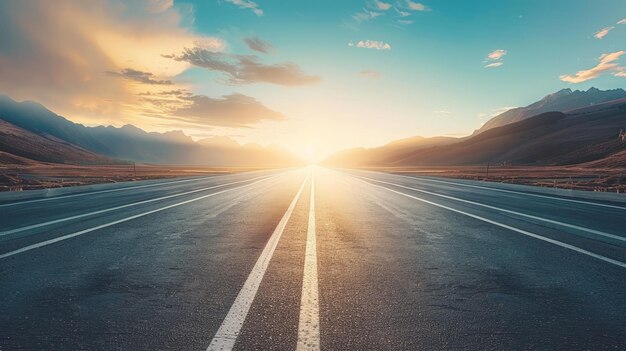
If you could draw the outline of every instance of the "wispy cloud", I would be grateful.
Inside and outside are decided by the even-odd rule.
[[[391,45],[387,43],[382,41],[366,40],[364,41],[360,41],[355,44],[351,42],[347,45],[353,47],[355,46],[359,48],[373,49],[380,50],[391,50]]]
[[[503,49],[498,49],[489,53],[483,62],[488,63],[483,67],[488,68],[492,68],[499,67],[503,65],[503,61],[502,63],[503,58],[507,53],[507,51]]]
[[[602,39],[607,35],[608,35],[610,31],[611,31],[616,28],[613,26],[609,26],[600,30],[594,34],[594,37],[598,39]],[[621,25],[626,24],[626,19],[622,19],[615,23],[618,25]]]
[[[110,76],[115,77],[119,77],[144,84],[153,85],[173,85],[172,81],[168,80],[162,80],[154,79],[154,74],[152,73],[139,71],[130,68],[126,68],[120,71],[106,71],[105,73]]]
[[[299,66],[294,63],[285,63],[269,65],[261,63],[257,56],[249,55],[240,55],[215,52],[199,47],[185,48],[183,52],[179,54],[163,55],[165,57],[181,62],[186,62],[196,66],[223,73],[227,75],[228,79],[226,83],[233,84],[268,83],[279,85],[288,86],[293,86],[314,84],[320,82],[320,77],[305,74]]]
[[[407,17],[411,15],[411,13],[406,11],[405,11],[395,8],[396,11],[399,17]]]
[[[416,2],[409,0],[407,2],[407,8],[413,11],[428,11],[429,9],[428,7],[421,3]]]
[[[351,16],[356,22],[360,23],[366,21],[371,20],[383,15],[382,13],[368,10],[369,9],[364,9],[360,12],[355,13]]]
[[[570,83],[579,83],[596,78],[606,71],[615,71],[614,75],[621,76],[620,74],[623,70],[616,61],[618,61],[620,57],[626,53],[625,50],[601,55],[598,59],[599,63],[595,66],[586,70],[582,70],[573,75],[560,75],[560,80]]]
[[[594,34],[594,37],[598,39],[602,39],[615,27],[611,26],[602,29]]]
[[[503,62],[492,62],[494,63],[490,63],[484,66],[486,68],[493,68],[498,67],[503,65]]]
[[[382,76],[381,72],[374,70],[362,70],[364,71],[360,71],[359,74],[362,77],[372,79],[377,79],[381,77]]]
[[[263,40],[258,37],[249,37],[244,39],[245,42],[248,47],[252,50],[263,53],[269,53],[274,51],[275,50],[273,46],[269,43]]]
[[[254,14],[258,16],[262,16],[264,15],[264,11],[260,8],[258,4],[252,1],[248,0],[226,0],[226,1],[235,5],[243,9],[248,9],[252,10]]]
[[[374,2],[373,4],[376,9],[380,10],[385,11],[389,10],[392,6],[391,3],[383,2],[385,1],[374,0]]]
[[[397,24],[406,25],[414,23],[414,20],[402,19],[410,16],[415,12],[421,12],[430,11],[430,8],[421,3],[409,0],[397,0],[394,2],[382,0],[369,0],[361,11],[353,13],[351,16],[353,23],[346,23],[346,26],[353,29],[356,29],[358,24],[368,21],[374,20],[382,16],[388,16],[389,20],[387,23],[397,28]]]

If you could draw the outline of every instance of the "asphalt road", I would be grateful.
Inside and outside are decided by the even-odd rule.
[[[121,184],[111,188],[7,202],[0,194],[0,350],[318,350],[626,350],[626,204],[544,195],[528,190],[510,191],[493,184],[360,171],[340,171],[319,167]]]

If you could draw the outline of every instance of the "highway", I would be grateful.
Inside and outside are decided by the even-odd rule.
[[[0,195],[0,350],[619,350],[626,349],[626,203],[549,195],[526,188],[512,190],[491,183],[375,172],[307,167],[301,168],[129,183],[53,196],[14,200]]]

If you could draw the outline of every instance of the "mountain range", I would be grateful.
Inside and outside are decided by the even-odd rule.
[[[87,127],[70,121],[56,114],[37,103],[28,101],[17,102],[5,96],[0,96],[0,162],[4,161],[22,162],[26,159],[44,162],[82,164],[101,164],[125,162],[134,162],[156,164],[212,166],[244,166],[253,167],[288,166],[302,164],[301,160],[287,151],[275,146],[263,147],[254,144],[242,145],[227,137],[218,137],[208,138],[195,142],[181,131],[174,131],[163,133],[149,133],[132,125],[128,125],[118,128],[110,126]]]
[[[345,150],[329,157],[323,163],[327,165],[349,167],[389,167],[475,165],[491,163],[522,165],[564,165],[581,164],[610,167],[626,165],[626,142],[620,136],[620,130],[626,130],[626,91],[619,89],[602,91],[594,87],[586,91],[563,89],[525,107],[511,109],[492,118],[470,136],[462,138],[447,138],[441,137],[429,138],[415,137],[394,142],[380,147],[368,149],[362,148]]]
[[[576,90],[573,91],[569,88],[563,89],[557,92],[547,95],[538,101],[527,106],[510,109],[492,118],[482,125],[483,126],[473,133],[478,134],[487,130],[513,123],[538,115],[545,112],[553,112],[555,111],[564,112],[585,107],[592,107],[602,103],[619,99],[626,98],[626,92],[622,89],[602,90],[592,87],[586,91]]]
[[[462,138],[444,137],[427,138],[418,136],[394,141],[380,147],[348,149],[337,153],[326,159],[322,164],[346,167],[386,167],[474,165],[492,163],[520,165],[565,165],[582,164],[592,167],[626,167],[626,137],[620,137],[620,131],[626,131],[626,93],[623,89],[603,90],[592,88],[586,91],[563,89],[525,107],[514,108],[494,117],[471,135]],[[217,136],[196,141],[182,132],[150,133],[129,124],[119,128],[110,126],[88,127],[65,119],[35,102],[17,102],[5,96],[0,96],[0,164],[23,164],[31,161],[42,162],[80,164],[108,164],[130,162],[173,165],[275,167],[301,165],[302,161],[287,151],[275,146],[263,147],[253,144],[242,145],[227,137]]]

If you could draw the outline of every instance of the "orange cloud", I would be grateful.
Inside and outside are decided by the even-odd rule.
[[[185,46],[200,45],[220,51],[225,45],[219,38],[197,35],[182,26],[183,16],[177,9],[173,8],[171,0],[124,1],[120,0],[66,1],[33,0],[29,1],[0,1],[0,22],[12,32],[0,35],[0,77],[0,90],[16,99],[28,99],[40,102],[58,112],[88,123],[121,124],[136,121],[142,100],[136,95],[140,91],[150,90],[154,82],[171,82],[171,78],[190,67],[189,63],[175,61],[161,57],[161,53],[182,50]],[[116,72],[127,79],[114,79],[106,72]]]
[[[601,39],[605,37],[614,27],[612,25],[611,27],[607,27],[602,29],[594,34],[594,37],[598,39]]]
[[[599,62],[596,66],[586,70],[582,70],[573,75],[560,75],[560,80],[570,83],[578,83],[597,78],[599,76],[604,72],[611,71],[621,71],[622,69],[616,61],[623,55],[626,53],[625,51],[620,51],[611,53],[607,54],[604,54],[599,57]]]
[[[428,9],[424,4],[411,1],[412,0],[408,0],[407,3],[407,5],[410,10],[417,11],[428,11]]]
[[[497,49],[499,50],[495,50],[488,54],[487,58],[491,60],[499,60],[503,58],[507,53],[507,51],[502,49]]]

